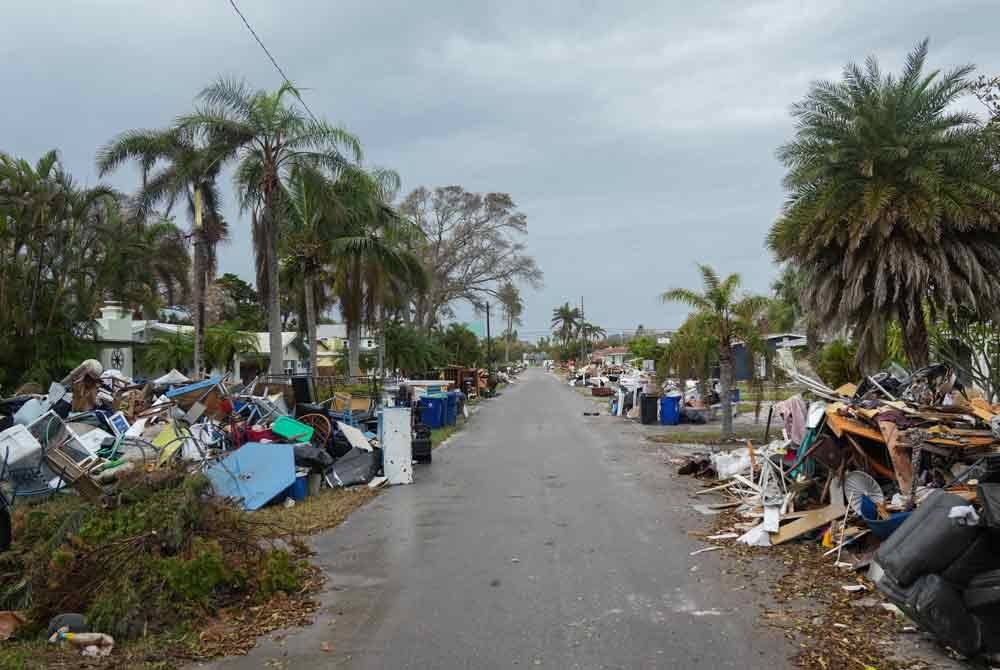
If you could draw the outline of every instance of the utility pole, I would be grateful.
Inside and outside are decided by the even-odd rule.
[[[492,374],[492,345],[490,323],[490,318],[491,306],[487,301],[486,306],[486,324],[487,346],[487,363],[488,373]]]
[[[581,366],[585,364],[585,341],[583,335],[583,327],[586,322],[585,319],[583,296],[581,296],[580,305],[581,320],[580,333],[580,356]]]

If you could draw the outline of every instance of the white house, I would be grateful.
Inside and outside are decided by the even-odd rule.
[[[193,326],[146,320],[133,319],[131,313],[119,303],[109,302],[101,310],[101,317],[96,320],[96,337],[99,348],[99,360],[106,369],[117,369],[127,376],[157,376],[167,371],[143,370],[137,350],[159,337],[181,333],[187,335],[193,334]],[[317,368],[332,367],[347,348],[347,333],[345,324],[325,324],[317,326]],[[282,347],[281,356],[284,374],[303,374],[309,371],[308,347],[303,336],[295,332],[287,331],[282,333]],[[239,355],[233,366],[239,378],[248,379],[268,370],[271,354],[269,332],[256,332],[259,352]],[[375,337],[363,330],[360,348],[362,352],[378,350],[378,343]],[[222,374],[222,370],[213,370],[212,374]]]

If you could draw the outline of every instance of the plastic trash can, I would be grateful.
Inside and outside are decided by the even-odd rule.
[[[420,416],[420,421],[429,428],[434,429],[442,427],[444,421],[447,398],[443,397],[439,394],[428,394],[421,398],[419,402]]]
[[[680,422],[680,396],[665,396],[660,399],[660,425],[678,425]]]
[[[648,425],[655,424],[657,420],[658,400],[658,396],[654,395],[641,394],[640,405],[640,420],[643,425]]]
[[[731,400],[734,403],[739,403],[741,397],[739,388],[730,388]]]
[[[459,402],[459,392],[451,391],[444,394],[447,396],[446,415],[446,425],[456,425],[457,423],[458,408]]]

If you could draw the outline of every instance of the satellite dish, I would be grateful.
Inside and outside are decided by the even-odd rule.
[[[876,503],[884,502],[884,495],[881,488],[873,477],[864,471],[852,471],[845,476],[844,491],[851,509],[860,516],[861,510],[862,496],[866,496]]]

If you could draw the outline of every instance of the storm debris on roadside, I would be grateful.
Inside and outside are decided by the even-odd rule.
[[[454,425],[464,406],[465,394],[448,390],[449,381],[400,385],[390,397],[372,379],[339,381],[345,389],[318,403],[310,378],[260,378],[244,386],[221,375],[193,381],[175,370],[154,380],[134,380],[89,359],[43,393],[37,387],[0,401],[0,603],[3,636],[28,641],[43,632],[47,622],[77,616],[87,628],[48,631],[52,652],[135,660],[119,643],[165,636],[178,641],[171,658],[197,658],[248,651],[259,633],[307,620],[316,607],[310,596],[321,584],[299,536],[338,525],[350,511],[377,493],[368,483],[407,484],[413,481],[413,460],[430,461],[430,428]]]
[[[805,597],[814,599],[819,592],[826,607],[866,600],[888,601],[900,613],[963,657],[993,656],[1000,652],[1000,419],[1000,408],[960,384],[954,370],[941,364],[910,373],[896,367],[834,390],[793,370],[789,376],[807,392],[775,406],[783,424],[780,438],[760,447],[747,440],[745,447],[725,452],[693,454],[679,463],[678,473],[713,480],[697,494],[724,496],[713,537],[739,556],[750,552],[777,553],[789,571],[773,588],[779,593],[804,575],[810,581]],[[809,628],[810,646],[798,657],[802,667],[860,667],[882,657],[880,667],[896,667],[883,661],[887,650],[871,650],[870,659],[851,643],[839,655],[831,653],[841,635],[831,630],[837,609],[828,609],[820,630]],[[853,640],[860,622],[845,621],[844,640]],[[893,621],[882,633],[901,636],[903,626]]]

